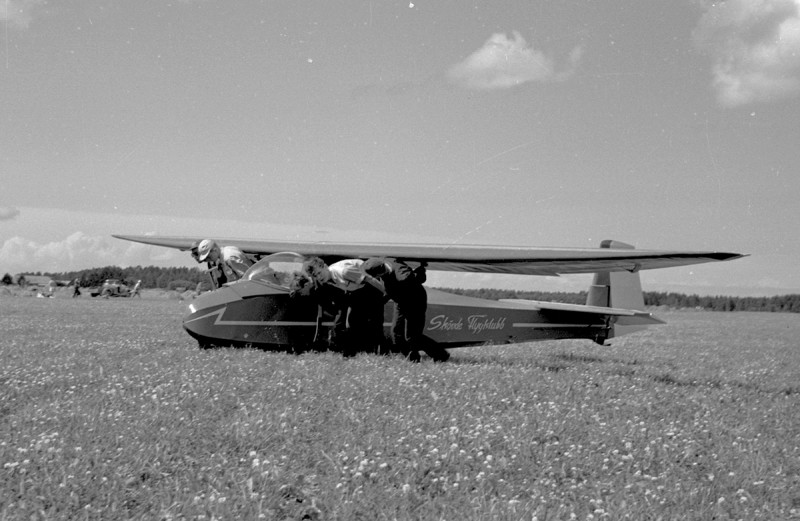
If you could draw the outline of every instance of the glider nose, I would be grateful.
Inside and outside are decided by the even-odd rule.
[[[199,342],[201,347],[209,347],[220,344],[220,340],[224,340],[225,335],[220,336],[218,323],[229,305],[243,299],[229,287],[223,287],[213,291],[202,294],[189,304],[189,312],[183,319],[183,326],[186,331]]]
[[[193,300],[189,305],[190,314],[188,318],[197,313],[206,310],[219,307],[242,299],[242,297],[238,294],[229,286],[224,286],[219,289],[202,294]]]

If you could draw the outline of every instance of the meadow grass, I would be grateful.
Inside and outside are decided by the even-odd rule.
[[[662,312],[669,324],[616,340],[607,348],[582,340],[452,350],[451,362],[411,364],[399,358],[362,355],[349,360],[328,352],[294,355],[245,349],[200,350],[179,324],[186,307],[174,300],[65,300],[16,297],[0,299],[0,519],[448,519],[548,520],[553,519],[800,519],[800,316],[787,314]]]

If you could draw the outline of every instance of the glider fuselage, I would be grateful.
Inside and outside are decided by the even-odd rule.
[[[255,281],[241,281],[200,296],[190,304],[190,312],[183,320],[184,328],[203,345],[247,345],[269,349],[295,349],[311,346],[314,337],[327,338],[332,325],[332,317],[325,316],[317,333],[317,306],[312,302],[304,302],[302,298],[291,298],[286,290],[270,287]],[[602,336],[613,318],[595,313],[536,309],[524,301],[519,303],[494,301],[457,295],[429,288],[425,335],[441,347],[447,348],[486,344],[496,344],[571,338],[597,339]],[[395,304],[389,301],[384,308],[384,329],[388,336]]]

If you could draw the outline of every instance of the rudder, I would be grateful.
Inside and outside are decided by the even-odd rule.
[[[616,272],[601,271],[596,273],[588,293],[586,304],[592,306],[610,307],[631,310],[644,311],[645,308],[639,273],[626,271]],[[615,321],[610,321],[606,334],[596,339],[598,343],[603,344],[604,340],[645,329],[645,326],[637,325],[625,325],[625,317],[620,317]],[[600,248],[617,249],[635,249],[633,245],[611,240],[603,240]]]

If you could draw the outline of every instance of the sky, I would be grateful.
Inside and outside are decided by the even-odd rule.
[[[730,251],[751,255],[738,261],[642,272],[645,290],[677,290],[699,294],[764,295],[800,292],[798,224],[800,211],[800,0],[753,0],[645,2],[639,0],[341,1],[265,0],[0,0],[0,272],[74,270],[109,265],[192,265],[188,254],[112,239],[111,233],[282,239],[595,247],[604,239],[617,239],[647,249]],[[475,275],[467,284],[569,291],[587,279],[524,277],[488,279]]]

